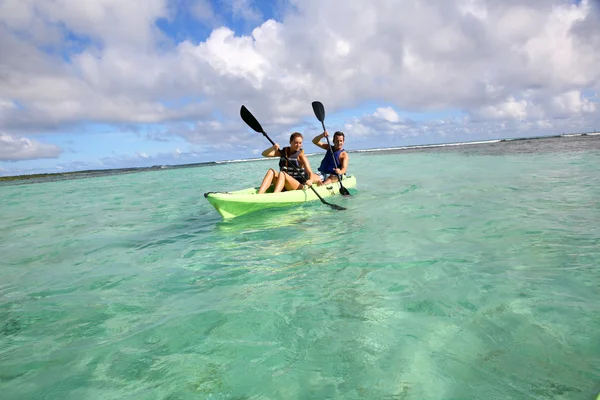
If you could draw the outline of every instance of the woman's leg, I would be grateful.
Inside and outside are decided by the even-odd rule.
[[[287,174],[285,174],[285,186],[286,190],[296,190],[301,189],[304,185],[300,183],[294,178]]]
[[[274,190],[274,194],[282,191],[285,185],[286,181],[286,177],[290,177],[287,173],[283,172],[279,172],[277,178]]]
[[[267,189],[271,186],[273,179],[278,175],[273,169],[269,169],[265,175],[265,176],[258,191],[258,195],[259,194],[265,193]]]

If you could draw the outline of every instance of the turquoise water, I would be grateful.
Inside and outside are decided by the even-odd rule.
[[[271,212],[263,212],[225,222],[201,195],[207,191],[237,189],[258,184],[270,161],[227,164],[31,184],[0,186],[0,398],[4,399],[592,399],[600,384],[600,159],[599,138],[572,139],[568,142],[537,141],[426,151],[351,154],[351,169],[359,181],[353,197],[331,199],[349,210],[337,212],[319,203]]]

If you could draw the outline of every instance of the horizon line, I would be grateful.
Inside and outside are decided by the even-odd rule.
[[[0,181],[23,180],[56,176],[75,175],[79,174],[84,175],[91,175],[98,172],[105,173],[109,171],[131,172],[129,173],[166,169],[186,168],[213,165],[268,160],[273,157],[259,157],[255,158],[224,160],[217,160],[194,163],[144,166],[145,167],[130,167],[82,170],[63,172],[52,172],[32,174],[0,176]],[[522,137],[498,139],[479,140],[464,142],[454,142],[410,145],[390,147],[346,150],[349,153],[364,153],[397,150],[458,146],[475,145],[492,143],[518,141],[566,137],[593,136],[600,135],[600,132],[594,130],[593,132],[577,133],[566,133],[555,135],[547,135],[527,137]],[[307,156],[317,155],[322,153],[306,153]]]

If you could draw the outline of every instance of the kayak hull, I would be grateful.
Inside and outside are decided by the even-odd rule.
[[[230,192],[210,192],[203,194],[206,198],[215,208],[225,220],[261,210],[266,209],[283,207],[316,201],[320,201],[317,196],[311,188],[305,188],[300,190],[286,191],[278,193],[271,193],[257,194],[258,188],[249,188]],[[313,184],[313,187],[322,198],[326,198],[339,195],[340,184],[336,182],[331,184],[319,186]],[[352,175],[348,175],[343,178],[342,183],[345,188],[350,189],[356,188],[356,178]]]

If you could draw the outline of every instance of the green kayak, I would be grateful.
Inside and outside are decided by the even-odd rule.
[[[207,199],[225,219],[229,219],[260,210],[268,208],[283,207],[306,202],[319,201],[319,199],[311,188],[307,188],[300,190],[286,191],[278,193],[271,193],[257,194],[258,188],[249,188],[230,192],[210,192],[203,194]],[[338,182],[326,185],[318,186],[314,184],[314,188],[322,198],[330,197],[339,194],[340,186]],[[356,187],[356,178],[352,175],[348,175],[343,178],[343,186],[348,189],[352,189]]]

